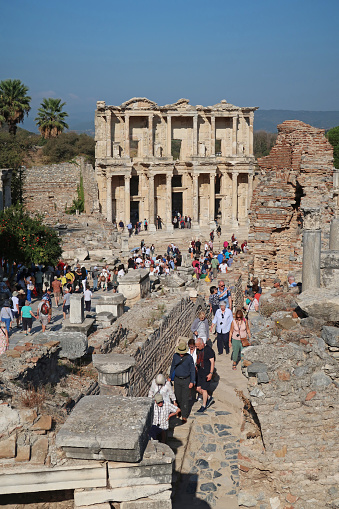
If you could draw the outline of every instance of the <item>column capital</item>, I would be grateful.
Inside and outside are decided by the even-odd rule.
[[[238,177],[239,173],[239,171],[232,171],[232,178],[234,178]]]
[[[131,175],[124,175],[124,178],[125,182],[128,180],[126,179],[131,179]]]

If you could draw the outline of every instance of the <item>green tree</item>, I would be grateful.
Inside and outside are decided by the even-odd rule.
[[[23,122],[25,114],[27,115],[30,110],[30,105],[31,97],[27,96],[28,88],[18,79],[13,80],[9,79],[0,82],[0,123],[2,126],[5,122],[8,126],[10,134],[16,135],[17,124]]]
[[[275,144],[277,136],[277,134],[264,131],[255,131],[253,138],[253,144],[254,156],[257,158],[263,157],[269,154],[272,148]]]
[[[43,148],[43,155],[46,156],[49,163],[57,163],[71,160],[72,159],[79,155],[84,155],[89,162],[94,166],[95,162],[95,143],[94,139],[86,134],[79,134],[72,132],[68,133],[63,133],[56,138],[46,140],[46,143]]]
[[[69,127],[65,120],[68,114],[62,110],[66,103],[61,103],[61,99],[49,98],[48,99],[44,98],[41,104],[41,108],[38,109],[38,114],[35,120],[41,134],[45,139],[52,138],[56,137]]]
[[[31,262],[36,263],[50,263],[55,264],[60,257],[62,250],[60,244],[60,240],[56,232],[43,224],[40,216],[32,217],[24,211],[23,206],[17,205],[8,208],[0,213],[0,255],[11,264],[14,262],[23,262],[25,265]]]
[[[339,126],[338,126],[331,129],[327,132],[327,137],[329,141],[333,147],[334,164],[335,168],[339,168]]]

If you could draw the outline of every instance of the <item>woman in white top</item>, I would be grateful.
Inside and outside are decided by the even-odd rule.
[[[221,264],[219,266],[220,272],[226,274],[227,272],[227,265],[226,260],[223,260]]]
[[[155,394],[159,393],[163,395],[163,400],[170,403],[173,402],[176,406],[176,398],[172,386],[170,382],[166,380],[163,374],[158,374],[152,382],[148,395],[148,397],[153,398]]]

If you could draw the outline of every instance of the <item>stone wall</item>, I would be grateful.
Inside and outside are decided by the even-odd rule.
[[[315,128],[296,120],[285,122],[278,126],[278,135],[276,143],[269,155],[257,161],[261,172],[257,185],[254,190],[251,204],[249,241],[254,258],[254,273],[262,279],[262,286],[270,286],[274,278],[278,276],[284,281],[289,272],[297,272],[301,270],[302,262],[302,241],[303,215],[301,207],[321,206],[323,241],[327,248],[330,221],[333,215],[334,204],[333,195],[333,149],[325,137],[324,130]]]
[[[98,211],[98,194],[94,170],[92,166],[86,162],[83,157],[78,157],[75,162],[71,162],[41,166],[34,166],[26,169],[24,177],[24,200],[27,210],[31,212],[38,212],[46,216],[50,222],[54,218],[56,223],[67,207],[71,206],[73,201],[77,196],[77,187],[80,183],[80,177],[82,174],[85,193],[85,207],[86,213],[90,214]]]
[[[319,321],[309,318],[301,322],[303,327],[281,313],[275,313],[274,321],[258,316],[252,321],[252,339],[255,346],[244,350],[245,373],[249,379],[250,401],[255,413],[254,421],[247,417],[243,427],[244,433],[241,443],[239,462],[241,478],[242,497],[251,494],[252,507],[262,507],[271,501],[270,507],[319,508],[336,507],[334,500],[338,501],[338,463],[339,445],[337,440],[339,411],[338,399],[339,375],[338,362],[330,353],[320,335]]]

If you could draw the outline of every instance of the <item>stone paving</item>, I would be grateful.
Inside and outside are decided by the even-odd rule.
[[[232,371],[230,357],[223,356],[217,356],[216,365],[220,378],[219,384],[214,394],[215,403],[203,414],[195,413],[200,407],[200,402],[195,402],[190,416],[186,425],[176,426],[173,430],[173,435],[169,438],[168,443],[176,453],[175,468],[177,475],[177,480],[174,492],[173,508],[192,507],[204,508],[211,507],[232,509],[238,507],[237,496],[239,489],[238,457],[242,411],[242,404],[236,395],[234,389],[246,391],[246,380],[242,375],[239,365],[237,371]]]

